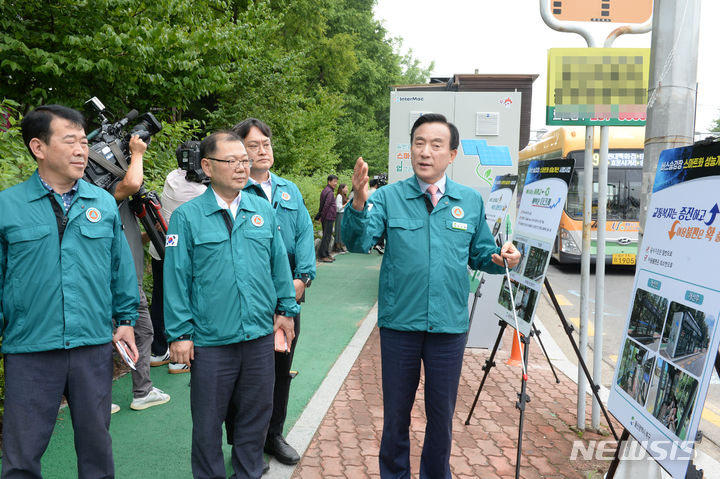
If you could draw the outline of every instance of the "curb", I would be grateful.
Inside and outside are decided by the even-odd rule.
[[[331,405],[375,326],[377,322],[377,301],[358,329],[348,345],[340,355],[315,393],[310,400],[286,438],[287,442],[293,446],[302,458]],[[270,471],[262,477],[270,479],[290,479],[297,465],[287,466],[270,457]]]

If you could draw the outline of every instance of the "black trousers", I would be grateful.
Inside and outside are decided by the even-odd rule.
[[[112,361],[112,343],[107,344],[33,353],[5,354],[5,409],[3,424],[2,479],[24,478],[41,478],[41,458],[47,448],[56,422],[62,395],[66,395],[71,416],[77,460],[77,478],[114,478],[114,467],[111,437],[109,433],[113,366]],[[74,477],[74,471],[65,471],[64,477]]]
[[[275,380],[273,400],[273,409],[268,432],[268,436],[276,434],[282,435],[287,414],[287,408],[289,400],[289,393],[291,381],[290,372],[295,351],[300,331],[300,313],[295,317],[294,326],[295,336],[291,345],[291,349],[289,353],[283,353],[275,352]]]
[[[427,420],[420,464],[419,479],[452,479],[449,463],[452,444],[452,420],[456,403],[458,387],[462,368],[466,334],[447,334],[416,331],[399,331],[380,327],[384,423],[379,455],[380,475],[382,479],[411,479],[409,431],[411,416],[422,368],[425,374],[424,399]]]
[[[292,342],[290,353],[274,352],[275,368],[275,378],[273,398],[273,407],[267,437],[278,434],[282,436],[287,414],[287,408],[289,400],[289,393],[291,381],[290,372],[295,351],[300,331],[300,313],[295,318],[294,325],[295,337]],[[231,404],[228,410],[225,421],[227,443],[232,444],[234,440],[234,430],[233,426],[237,412]]]
[[[164,355],[168,349],[168,345],[165,334],[164,320],[163,285],[163,261],[152,258],[153,289],[152,294],[152,303],[150,308],[150,312],[153,328],[153,340],[151,350],[152,354],[158,356]]]
[[[325,258],[330,256],[330,245],[331,237],[333,232],[334,220],[329,221],[322,221],[322,237],[318,252],[318,258],[320,259]]]
[[[222,424],[231,403],[237,412],[233,422],[234,440],[231,460],[235,479],[260,479],[264,467],[263,448],[271,414],[274,377],[273,358],[273,333],[257,339],[223,346],[207,347],[195,347],[195,355],[191,365],[191,409],[193,425],[191,463],[194,478],[225,478],[225,463],[222,450]]]

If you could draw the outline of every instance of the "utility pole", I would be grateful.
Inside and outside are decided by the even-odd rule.
[[[595,333],[594,337],[593,380],[594,384],[601,384],[604,304],[605,250],[608,162],[609,126],[601,125],[600,130],[600,141],[598,175],[598,199],[596,257]],[[581,294],[579,340],[579,350],[584,361],[588,344],[588,327],[590,311],[590,262],[593,171],[592,158],[594,151],[594,126],[586,126],[586,139],[584,165],[585,172],[581,269]],[[576,21],[565,22],[552,17],[556,13],[562,14],[562,8],[553,11],[551,16],[550,0],[540,0],[540,10],[543,20],[549,27],[559,31],[580,34],[586,41],[590,49],[596,47],[598,30],[593,32],[589,25],[578,22],[579,18],[572,18]],[[651,29],[650,19],[641,24],[626,18],[629,24],[613,29],[605,39],[604,48],[610,48],[619,35],[645,33]],[[577,427],[581,430],[585,430],[585,398],[587,383],[582,370],[578,365]],[[591,422],[594,429],[599,429],[600,409],[597,400],[593,397]],[[645,7],[638,1],[636,14],[641,18]],[[590,1],[582,5],[591,12]],[[610,9],[610,2],[601,7]],[[650,14],[648,2],[645,13]]]
[[[694,141],[694,124],[697,87],[697,73],[699,34],[700,0],[655,0],[653,18],[647,116],[641,196],[639,244],[642,248],[642,238],[660,153],[666,149],[691,145]]]

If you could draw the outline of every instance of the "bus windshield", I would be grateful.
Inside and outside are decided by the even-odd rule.
[[[639,215],[643,152],[611,151],[609,155],[608,181],[607,188],[607,219],[614,221],[638,221]],[[575,159],[575,173],[572,178],[569,188],[566,206],[566,213],[573,219],[583,219],[583,189],[585,172],[583,166],[584,152],[572,152],[569,156]],[[593,169],[592,219],[597,218],[598,192],[597,169]]]

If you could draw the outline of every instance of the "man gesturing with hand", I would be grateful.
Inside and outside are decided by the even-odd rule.
[[[409,436],[410,415],[419,381],[421,364],[425,373],[425,399],[427,423],[420,467],[420,479],[451,479],[449,463],[452,438],[452,423],[469,321],[467,304],[469,287],[467,267],[496,274],[503,273],[503,257],[511,268],[519,262],[520,254],[511,242],[497,247],[485,220],[483,199],[480,194],[447,178],[445,171],[456,157],[459,140],[458,129],[441,114],[425,114],[417,120],[411,129],[411,159],[414,176],[380,188],[368,198],[368,165],[360,157],[356,163],[352,180],[354,195],[353,204],[345,210],[342,227],[343,241],[351,252],[367,253],[384,233],[386,240],[379,284],[378,325],[380,329],[384,422],[379,458],[381,478],[410,477]]]

